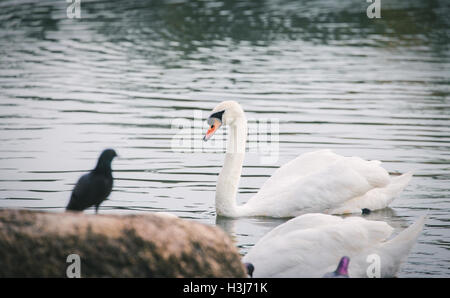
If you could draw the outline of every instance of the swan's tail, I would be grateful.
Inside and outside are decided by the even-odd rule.
[[[413,175],[413,172],[410,171],[400,176],[392,178],[390,182],[387,186],[380,188],[375,188],[371,190],[364,195],[360,197],[355,198],[346,202],[339,207],[334,209],[328,213],[335,214],[358,213],[367,209],[371,211],[386,208],[405,187],[407,186]]]
[[[382,276],[385,277],[393,277],[397,272],[401,264],[406,258],[413,246],[416,242],[418,237],[423,230],[424,224],[427,218],[427,215],[423,215],[413,224],[392,239],[386,242],[380,249],[381,266]]]
[[[411,171],[396,177],[392,178],[391,181],[388,186],[385,187],[384,191],[387,197],[388,197],[388,201],[386,205],[389,205],[399,193],[401,193],[406,186],[407,186],[411,179],[413,175],[413,171]]]

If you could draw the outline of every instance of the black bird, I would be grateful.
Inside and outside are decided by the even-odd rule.
[[[112,190],[113,184],[113,179],[111,167],[112,160],[117,156],[116,152],[112,149],[106,149],[101,153],[96,167],[90,172],[82,176],[78,181],[73,190],[68,206],[66,207],[66,211],[82,211],[94,205],[97,213],[100,204],[108,197]]]

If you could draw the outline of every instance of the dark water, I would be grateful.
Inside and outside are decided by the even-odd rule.
[[[449,9],[447,1],[382,1],[381,19],[367,19],[365,0],[323,1],[81,1],[81,19],[69,19],[66,15],[67,1],[0,1],[0,207],[13,207],[63,212],[77,177],[93,167],[100,150],[114,147],[122,157],[113,163],[116,184],[110,199],[102,205],[100,213],[169,212],[181,217],[219,226],[231,233],[243,255],[263,235],[284,220],[255,218],[234,220],[216,218],[214,207],[215,183],[223,161],[223,153],[202,152],[184,153],[173,149],[171,141],[178,130],[172,123],[177,118],[190,122],[198,129],[192,139],[199,140],[207,124],[193,120],[199,115],[205,117],[219,101],[233,99],[242,103],[248,118],[274,118],[279,120],[279,158],[272,164],[263,164],[258,153],[247,154],[237,201],[245,202],[278,167],[301,153],[321,148],[330,148],[340,154],[380,160],[392,174],[415,169],[415,175],[410,184],[388,209],[373,213],[368,218],[387,221],[399,230],[407,226],[427,210],[429,215],[426,228],[399,273],[399,277],[450,277],[450,93]]]

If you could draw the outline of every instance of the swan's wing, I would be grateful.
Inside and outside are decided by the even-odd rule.
[[[319,213],[310,213],[304,215],[298,216],[276,227],[261,238],[258,242],[262,243],[266,241],[271,241],[275,238],[280,236],[283,237],[292,232],[296,232],[301,230],[318,229],[322,229],[323,227],[338,226],[344,223],[348,224],[350,223],[362,226],[366,229],[369,238],[375,241],[380,241],[386,238],[386,230],[382,229],[376,229],[379,222],[366,220],[360,217],[353,217],[343,218],[336,216]],[[387,232],[391,232],[390,228]]]
[[[319,228],[323,226],[333,224],[337,224],[342,223],[343,219],[337,216],[332,216],[324,214],[318,213],[310,213],[300,216],[296,217],[276,227],[269,232],[260,239],[257,243],[262,243],[267,240],[270,241],[274,238],[280,236],[286,235],[293,231],[303,230],[313,228]]]
[[[251,263],[255,266],[254,277],[320,277],[331,269],[336,267],[342,256],[349,256],[351,259],[369,248],[378,246],[390,236],[393,230],[387,223],[379,221],[369,221],[359,217],[353,217],[344,219],[333,216],[321,214],[307,214],[291,220],[277,227],[261,239],[249,252],[242,261]],[[350,268],[353,262],[350,261]]]
[[[315,151],[305,153],[292,160],[278,168],[266,181],[261,188],[259,192],[262,192],[276,188],[281,185],[288,184],[292,181],[296,181],[300,178],[326,167],[332,163],[342,158],[342,157],[327,149]]]
[[[248,201],[247,208],[257,213],[271,212],[270,216],[287,217],[312,212],[326,212],[338,207],[343,203],[356,197],[361,196],[373,188],[385,186],[389,181],[389,175],[386,170],[381,167],[379,161],[366,161],[358,157],[345,157],[337,155],[328,150],[321,151],[304,154],[277,170],[268,180],[257,194]]]

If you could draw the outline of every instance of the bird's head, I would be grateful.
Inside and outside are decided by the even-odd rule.
[[[348,276],[348,270],[350,259],[349,257],[345,256],[343,256],[340,261],[336,270],[336,273],[343,276]]]
[[[204,141],[209,140],[219,128],[223,125],[231,125],[238,120],[245,119],[244,111],[238,102],[234,101],[223,101],[216,106],[212,111],[207,121],[209,128],[204,137]]]
[[[101,154],[98,161],[97,168],[109,168],[111,165],[113,159],[118,156],[115,150],[111,149],[105,149]]]

